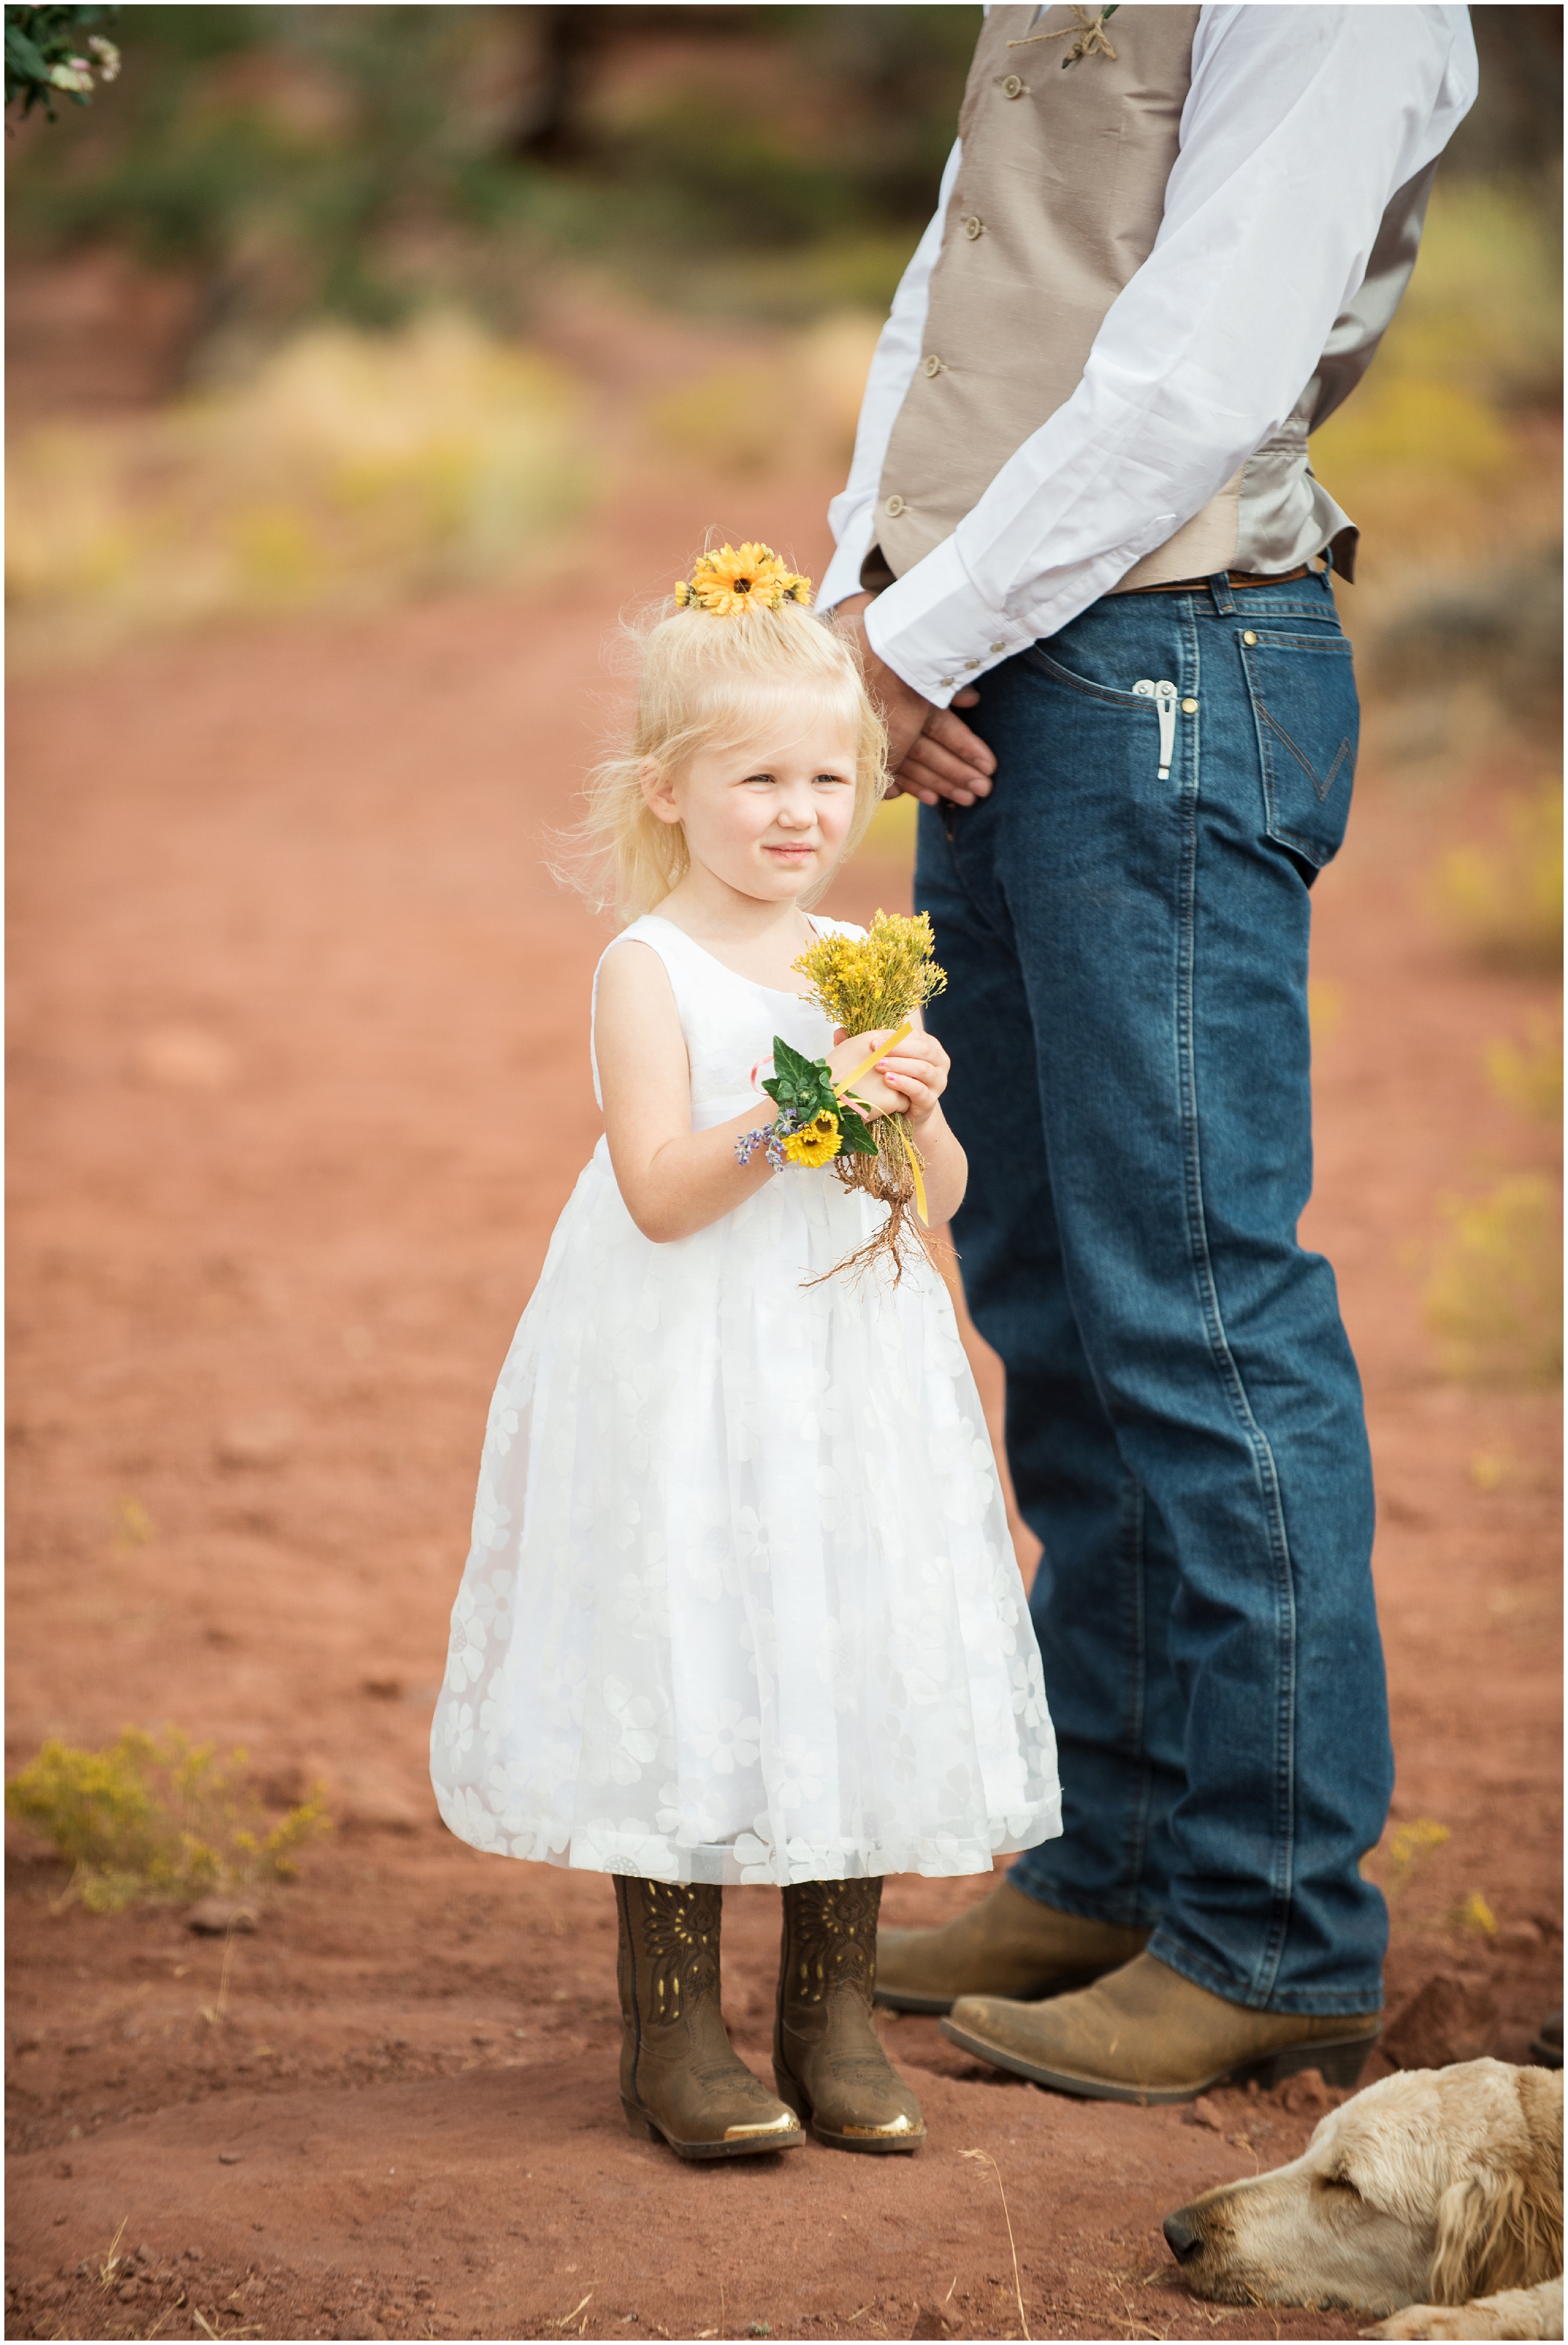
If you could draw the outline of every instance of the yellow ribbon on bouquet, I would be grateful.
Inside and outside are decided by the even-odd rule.
[[[914,1031],[912,1020],[906,1018],[886,1041],[869,1054],[840,1082],[835,1086],[836,1096],[842,1101],[855,1083],[870,1072],[881,1060],[897,1048]],[[920,1162],[912,1141],[906,1139],[918,1216],[923,1226],[929,1226]]]

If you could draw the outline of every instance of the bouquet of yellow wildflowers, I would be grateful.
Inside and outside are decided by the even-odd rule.
[[[763,1086],[780,1110],[773,1127],[745,1134],[736,1145],[743,1164],[761,1146],[774,1166],[831,1164],[841,1183],[888,1205],[888,1218],[875,1236],[836,1268],[858,1273],[889,1262],[896,1284],[906,1261],[911,1209],[926,1223],[921,1161],[902,1113],[871,1114],[853,1092],[852,1082],[893,1045],[885,1042],[843,1087],[835,1088],[826,1061],[808,1061],[775,1037],[774,1078]],[[810,998],[848,1035],[889,1030],[894,1044],[908,1031],[915,1012],[946,986],[946,973],[933,959],[934,940],[928,916],[889,916],[879,909],[865,938],[822,938],[792,965],[811,982]]]

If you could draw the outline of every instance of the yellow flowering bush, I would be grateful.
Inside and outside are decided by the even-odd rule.
[[[268,1877],[286,1878],[297,1872],[296,1851],[331,1828],[319,1787],[268,1830],[258,1802],[236,1779],[247,1754],[237,1749],[226,1766],[217,1763],[214,1749],[169,1728],[161,1738],[127,1728],[114,1744],[95,1752],[51,1741],[5,1787],[5,1811],[52,1843],[74,1869],[71,1888],[92,1912],[112,1912],[146,1898],[185,1899]]]

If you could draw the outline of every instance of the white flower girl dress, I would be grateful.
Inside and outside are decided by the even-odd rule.
[[[865,1241],[886,1208],[844,1188],[829,1169],[787,1169],[718,1223],[683,1241],[658,1244],[640,1233],[622,1201],[602,1137],[563,1212],[497,1386],[485,1439],[470,1555],[453,1614],[448,1672],[431,1731],[431,1775],[443,1818],[460,1838],[497,1853],[663,1881],[784,1883],[900,1872],[965,1874],[1060,1832],[1054,1732],[983,1415],[942,1277],[923,1259],[893,1284],[819,1276]],[[735,975],[666,919],[649,915],[622,932],[659,955],[673,987],[690,1057],[693,1131],[771,1105],[760,1091],[776,1033],[810,1057],[828,1054],[833,1030],[815,1007]]]

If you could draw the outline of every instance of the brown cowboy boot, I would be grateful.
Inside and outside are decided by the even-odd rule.
[[[774,2072],[778,2092],[824,2144],[859,2152],[911,2152],[925,2142],[926,2128],[917,2100],[890,2065],[872,2018],[876,1920],[882,1884],[877,1879],[810,1883],[783,1890],[784,1924],[774,2036]]]
[[[1127,1963],[1145,1946],[1150,1931],[1119,1926],[1058,1911],[1030,1897],[1003,1879],[984,1897],[940,1929],[882,1931],[878,1937],[875,2001],[904,2012],[944,2015],[959,1996],[984,1995],[1033,2001],[1079,1987]]]
[[[630,2130],[637,2138],[662,2139],[684,2158],[721,2158],[798,2147],[805,2137],[797,2118],[770,2095],[733,2050],[719,2007],[721,1891],[716,1885],[682,1884],[617,1876],[615,1883],[620,1932],[618,1982],[624,2029],[621,2062],[621,2092]]]
[[[988,2064],[1065,2094],[1148,2106],[1188,2101],[1226,2081],[1257,2079],[1266,2088],[1310,2066],[1331,2086],[1353,2087],[1381,2031],[1378,2014],[1310,2015],[1253,2010],[1211,1994],[1146,1952],[1083,1991],[1033,2003],[976,1995],[959,1999],[942,2025],[943,2035]]]

